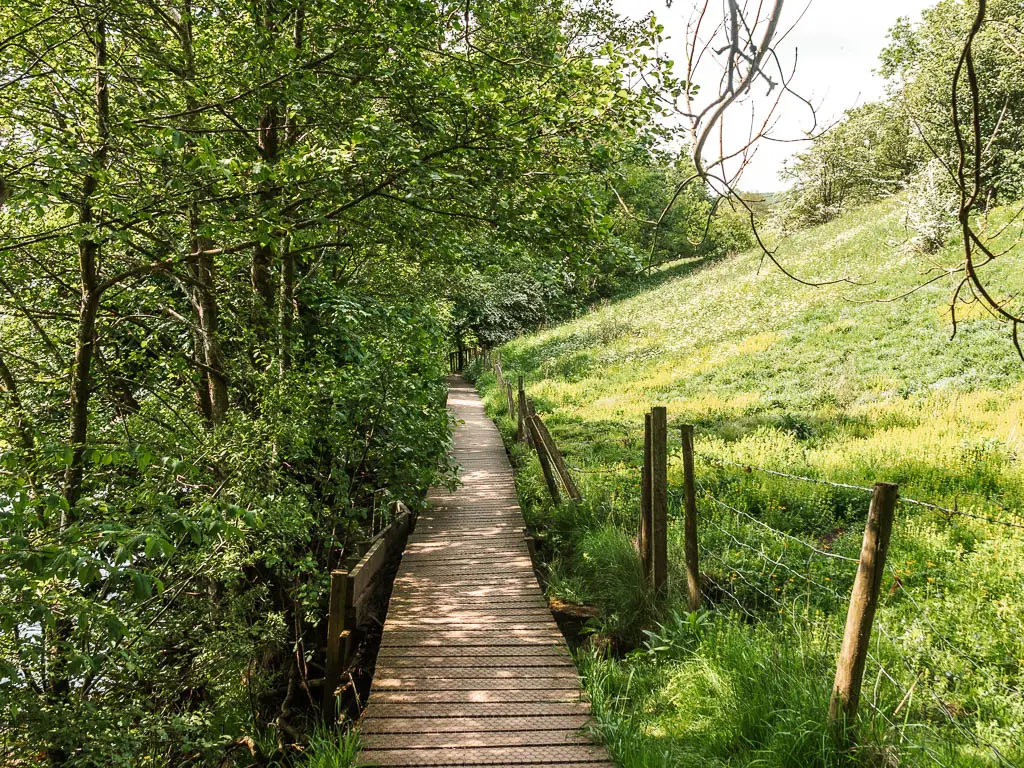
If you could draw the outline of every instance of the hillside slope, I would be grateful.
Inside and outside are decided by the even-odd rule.
[[[936,273],[928,269],[957,261],[957,243],[929,260],[904,248],[903,203],[896,198],[869,206],[783,242],[778,257],[792,273],[808,281],[853,280],[823,287],[799,284],[750,252],[710,262],[677,263],[656,278],[657,285],[565,324],[512,342],[501,350],[506,376],[524,374],[531,395],[584,486],[584,504],[552,506],[545,498],[535,461],[520,447],[520,489],[550,567],[549,591],[561,598],[590,602],[604,610],[592,629],[606,637],[619,656],[582,655],[580,661],[611,749],[622,765],[834,765],[849,757],[828,739],[823,722],[853,572],[815,551],[857,557],[868,499],[860,490],[747,471],[723,460],[858,486],[897,481],[903,495],[942,505],[954,514],[904,502],[899,506],[869,677],[874,687],[859,727],[859,759],[877,765],[993,765],[1024,760],[1024,517],[1024,477],[1019,460],[1024,422],[1024,368],[1002,327],[972,304],[958,308],[959,330],[952,341],[948,303],[954,277],[911,291]],[[643,415],[655,403],[668,406],[670,423],[695,423],[704,589],[708,611],[686,616],[681,525],[670,526],[670,593],[656,600],[645,589],[634,547]],[[1005,293],[1024,287],[1019,247],[997,263]],[[677,456],[670,463],[670,516],[679,513],[681,468]],[[491,375],[479,379],[494,415],[504,414]],[[794,536],[815,549],[804,550],[785,537]]]
[[[778,257],[791,272],[805,280],[849,278],[865,285],[806,286],[792,281],[752,251],[715,262],[675,265],[678,275],[631,298],[602,307],[573,322],[516,341],[502,350],[508,365],[525,373],[533,396],[543,411],[554,411],[561,423],[607,421],[629,429],[652,404],[667,404],[672,418],[697,424],[708,438],[740,442],[762,425],[776,426],[800,439],[798,455],[786,457],[813,465],[830,475],[907,482],[899,467],[917,461],[952,472],[962,470],[965,454],[993,451],[1015,456],[1022,444],[1024,366],[1011,346],[1007,331],[975,304],[958,308],[959,328],[952,341],[949,309],[952,281],[946,278],[894,302],[877,301],[909,292],[927,278],[931,261],[904,248],[903,207],[897,199],[862,208],[831,224],[803,232],[783,243]],[[1024,288],[1020,252],[1006,254],[1001,269]],[[913,491],[947,494],[949,487],[917,481]],[[1019,467],[1008,461],[1001,471],[1015,485],[1020,479]],[[955,263],[957,246],[954,242],[934,262]],[[746,460],[767,460],[762,446]]]

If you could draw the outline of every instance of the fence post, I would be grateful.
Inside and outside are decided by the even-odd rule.
[[[892,529],[895,507],[898,497],[898,485],[889,483],[876,483],[873,492],[856,576],[852,591],[841,649],[838,657],[835,681],[829,709],[829,724],[841,735],[857,713],[866,658]]]
[[[689,608],[692,612],[698,610],[701,604],[700,577],[698,553],[697,511],[695,489],[694,450],[693,442],[694,430],[693,425],[683,425],[681,429],[684,473],[684,511],[685,556],[687,576]]]
[[[652,581],[656,591],[664,588],[667,582],[667,414],[665,406],[654,406],[651,411],[651,461],[649,470],[650,480]]]
[[[325,719],[332,723],[334,717],[335,695],[340,679],[341,670],[344,663],[345,650],[342,636],[345,628],[347,605],[351,597],[348,593],[348,575],[346,571],[334,570],[331,573],[326,649],[327,655],[322,708]]]
[[[516,413],[514,404],[514,400],[512,386],[510,382],[505,382],[505,392],[508,415],[511,418],[515,418]]]
[[[529,416],[525,391],[524,376],[518,376],[518,398],[517,402],[518,422],[518,427],[517,438],[519,442],[531,443],[527,420]]]
[[[550,433],[543,421],[538,415],[534,414],[533,419],[540,437],[567,493],[572,500],[579,501],[583,498],[580,492],[569,472],[564,459]]]
[[[561,502],[561,497],[552,467],[551,457],[548,451],[537,424],[538,420],[533,411],[532,401],[527,400],[527,424],[532,441],[537,453],[546,484],[553,502],[557,504]]]
[[[648,412],[644,417],[644,448],[641,475],[640,510],[640,523],[638,539],[638,545],[642,565],[645,577],[650,579],[651,575],[651,496],[650,473],[651,451],[651,416]]]

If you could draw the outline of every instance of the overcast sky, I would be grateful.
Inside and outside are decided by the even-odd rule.
[[[852,106],[879,98],[884,92],[883,81],[871,72],[878,67],[878,54],[886,43],[888,30],[899,16],[908,16],[917,21],[923,8],[933,6],[936,0],[813,0],[806,14],[779,50],[783,61],[792,63],[795,50],[799,52],[798,69],[793,85],[798,93],[811,99],[819,109],[819,121],[833,118]],[[664,0],[613,0],[616,10],[627,17],[640,18],[653,11],[672,39],[666,49],[675,61],[677,74],[685,72],[682,41],[694,0],[675,0],[668,9]],[[787,184],[777,178],[785,159],[804,145],[763,142],[740,183],[745,190],[772,191],[784,188]],[[812,126],[808,112],[790,100],[774,133],[778,138],[793,139],[803,136]],[[806,0],[790,0],[786,6],[783,28],[789,28],[806,6]],[[738,129],[741,121],[749,126],[749,110],[744,117],[733,121]]]

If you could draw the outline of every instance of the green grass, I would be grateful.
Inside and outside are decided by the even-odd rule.
[[[358,729],[323,726],[317,728],[310,738],[303,755],[303,759],[296,763],[304,768],[351,768],[356,765],[360,745]]]
[[[806,279],[850,278],[865,285],[805,286],[788,279],[752,253],[670,266],[652,287],[568,323],[515,341],[501,349],[505,373],[525,375],[530,393],[583,487],[583,504],[550,505],[536,463],[522,447],[512,448],[522,467],[518,480],[528,523],[537,532],[553,595],[602,608],[592,629],[612,640],[607,658],[581,653],[580,661],[602,734],[623,766],[926,765],[989,766],[1024,763],[1024,530],[900,503],[853,750],[838,749],[823,723],[855,565],[805,548],[857,558],[867,505],[865,492],[744,471],[720,459],[857,485],[897,481],[903,495],[1023,525],[1024,367],[1009,342],[1008,332],[973,304],[958,309],[959,331],[951,341],[948,305],[953,280],[937,282],[894,303],[876,300],[902,294],[921,283],[931,262],[903,248],[903,203],[897,199],[871,205],[782,243],[778,256],[794,273]],[[671,422],[696,424],[701,559],[709,605],[698,618],[686,616],[680,527],[681,469],[676,434],[670,443],[670,586],[657,602],[644,586],[632,541],[636,531],[643,414],[653,404],[667,405]],[[1024,286],[1019,245],[992,266],[996,295],[1007,296]],[[489,373],[478,382],[507,436],[512,427]],[[952,242],[934,262],[956,264],[959,246]]]

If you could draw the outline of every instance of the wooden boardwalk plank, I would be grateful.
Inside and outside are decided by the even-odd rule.
[[[363,749],[446,749],[476,747],[525,747],[587,745],[591,743],[586,735],[578,729],[558,730],[554,729],[519,731],[465,731],[457,733],[425,733],[378,734],[364,735],[362,741]]]
[[[517,702],[464,704],[442,703],[422,703],[416,704],[379,702],[375,704],[371,702],[364,715],[364,721],[386,718],[409,718],[494,717],[507,717],[518,716],[541,717],[576,715],[589,715],[589,706],[583,700],[571,702]]]
[[[570,765],[600,761],[608,758],[603,748],[586,745],[566,746],[482,747],[443,749],[368,749],[363,751],[361,758],[365,765],[394,766],[425,766],[510,765],[534,764],[553,765]]]
[[[515,491],[514,478],[500,437],[472,386],[455,376],[449,383],[449,407],[460,422],[455,435],[454,460],[460,467],[461,486],[454,491],[435,487],[427,496],[432,507],[419,518],[398,571],[381,642],[369,702],[362,721],[363,747],[360,766],[575,766],[579,768],[611,768],[606,750],[591,743],[588,735],[589,707],[565,642],[539,589],[523,534],[523,520]]]
[[[379,734],[452,733],[468,733],[483,734],[491,732],[513,733],[518,732],[538,733],[548,730],[578,730],[586,728],[591,722],[587,715],[561,715],[563,716],[517,717],[498,717],[380,718],[364,723],[361,732],[364,738],[368,735]]]

